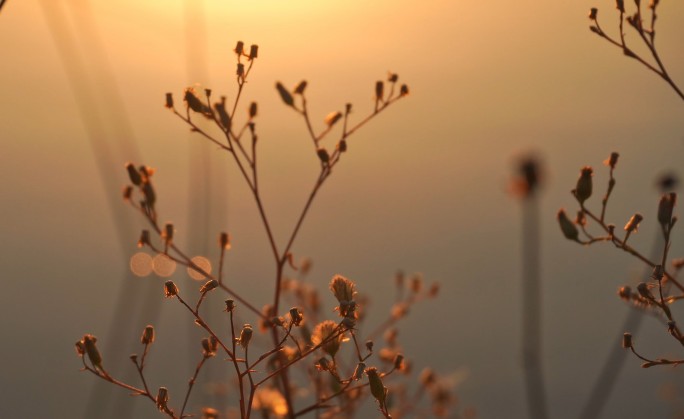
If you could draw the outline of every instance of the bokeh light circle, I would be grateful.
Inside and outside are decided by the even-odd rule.
[[[168,277],[172,275],[176,269],[176,262],[171,259],[167,256],[163,254],[159,254],[153,258],[152,263],[152,267],[154,271],[158,276],[163,277]]]
[[[137,276],[141,277],[145,277],[151,274],[153,270],[152,264],[153,260],[151,256],[144,252],[138,252],[131,256],[129,264],[132,273]]]
[[[212,266],[210,261],[206,258],[202,256],[196,256],[191,259],[193,263],[209,274],[211,273]],[[202,280],[206,278],[206,277],[195,270],[189,267],[187,269],[188,274],[192,279],[197,280]]]

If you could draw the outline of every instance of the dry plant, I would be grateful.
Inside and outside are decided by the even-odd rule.
[[[674,192],[663,192],[658,205],[657,219],[664,244],[662,253],[657,260],[650,259],[628,242],[630,237],[637,233],[640,223],[645,219],[640,213],[636,213],[625,223],[622,235],[613,223],[607,222],[605,215],[608,202],[616,183],[614,173],[618,159],[618,153],[613,152],[605,162],[609,169],[609,179],[605,194],[601,202],[600,213],[587,208],[587,202],[593,194],[593,169],[588,166],[582,168],[576,187],[572,192],[580,207],[573,221],[563,209],[559,210],[557,218],[565,238],[586,246],[602,242],[607,242],[637,258],[652,269],[652,274],[646,281],[638,284],[635,290],[626,285],[621,287],[618,292],[618,296],[636,308],[649,312],[663,320],[667,327],[667,331],[680,345],[684,346],[684,336],[675,320],[670,306],[684,298],[684,285],[677,279],[677,275],[684,265],[684,259],[675,259],[670,262],[671,270],[667,270],[672,231],[678,218],[673,214],[677,196]],[[644,361],[642,367],[647,368],[658,365],[678,365],[684,363],[684,359],[647,358],[636,351],[631,333],[625,331],[622,343],[623,347],[629,349],[640,359]],[[671,178],[666,178],[661,183],[662,189],[670,189],[675,181]],[[591,223],[597,226],[599,233],[590,233],[587,226]]]
[[[641,0],[634,0],[635,8],[633,14],[628,14],[626,9],[624,0],[616,0],[616,6],[619,16],[618,26],[619,32],[618,37],[610,36],[600,25],[598,19],[598,8],[591,8],[589,15],[591,22],[590,30],[611,44],[621,49],[624,55],[634,59],[663,79],[677,94],[684,101],[684,94],[670,76],[656,48],[656,26],[658,7],[661,0],[650,0],[648,7],[648,13],[642,10]],[[650,58],[646,58],[643,54],[638,53],[635,49],[627,44],[624,28],[625,21],[635,31],[644,45]]]
[[[343,111],[332,112],[325,117],[322,131],[314,128],[306,97],[307,81],[301,81],[292,91],[279,82],[275,87],[284,104],[303,119],[312,147],[312,156],[320,161],[320,170],[295,224],[281,247],[276,237],[263,203],[258,174],[257,103],[247,106],[247,119],[239,123],[237,111],[244,88],[259,52],[256,44],[247,49],[242,41],[234,49],[237,59],[236,75],[237,91],[230,107],[225,96],[212,104],[212,91],[206,88],[201,98],[193,88],[185,89],[183,109],[176,109],[172,93],[166,94],[166,107],[196,133],[221,149],[231,157],[254,200],[268,240],[275,271],[273,301],[262,308],[242,297],[223,277],[224,261],[232,240],[227,232],[220,233],[218,243],[220,251],[217,274],[213,275],[188,255],[178,244],[173,223],[160,224],[152,167],[126,165],[131,184],[124,189],[124,199],[149,222],[151,229],[142,231],[138,245],[188,268],[206,281],[198,291],[181,292],[182,287],[169,280],[163,286],[165,296],[178,302],[207,336],[200,342],[199,360],[183,394],[173,398],[181,402],[171,407],[172,391],[166,386],[152,387],[145,370],[155,335],[154,326],[147,326],[141,335],[142,355],[130,356],[140,379],[138,386],[121,381],[105,367],[94,336],[87,334],[75,344],[84,369],[102,379],[151,401],[162,414],[179,419],[198,415],[188,413],[190,396],[197,378],[210,359],[220,355],[228,364],[214,364],[234,372],[235,398],[230,416],[244,418],[255,416],[292,418],[314,413],[319,417],[353,416],[367,397],[373,397],[383,418],[406,414],[443,416],[452,413],[456,398],[447,377],[438,376],[433,370],[424,370],[417,385],[408,385],[405,379],[394,379],[397,374],[409,375],[411,363],[404,357],[398,342],[396,325],[416,303],[437,296],[438,284],[426,286],[418,274],[406,280],[402,274],[396,276],[397,298],[388,318],[367,336],[360,336],[359,326],[365,318],[366,298],[357,293],[357,284],[339,274],[332,278],[329,288],[337,300],[337,319],[324,319],[318,292],[304,280],[311,263],[305,262],[296,267],[292,249],[299,232],[316,196],[348,150],[347,139],[390,106],[408,95],[408,85],[398,83],[398,76],[390,73],[387,80],[375,82],[373,109],[356,123],[351,119],[352,105],[346,104]],[[227,327],[210,324],[202,313],[203,302],[219,292],[226,292],[225,308]],[[270,345],[264,350],[251,338],[258,332],[269,334]],[[225,414],[207,405],[202,411],[202,418],[216,418]],[[257,326],[236,324],[237,311],[242,316],[251,316]],[[210,121],[215,127],[211,130],[203,128],[195,121],[196,117]],[[378,350],[374,342],[382,335],[384,344]],[[293,307],[284,309],[285,301],[295,303]],[[288,277],[287,271],[296,272],[295,278]]]

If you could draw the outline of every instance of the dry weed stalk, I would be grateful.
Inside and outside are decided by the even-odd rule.
[[[627,242],[637,231],[644,218],[640,213],[636,213],[625,223],[622,236],[614,223],[608,223],[605,219],[606,207],[616,182],[614,174],[618,159],[618,153],[613,152],[604,163],[609,167],[609,179],[607,189],[602,201],[600,216],[586,207],[586,202],[593,194],[593,170],[590,166],[582,167],[576,188],[572,192],[580,207],[574,220],[571,220],[563,209],[559,210],[557,218],[564,236],[568,239],[586,246],[601,242],[607,242],[639,259],[652,269],[652,275],[644,282],[639,283],[635,290],[628,286],[622,286],[618,292],[619,297],[637,308],[645,310],[661,318],[666,325],[668,333],[684,347],[684,337],[673,316],[670,305],[684,298],[684,287],[676,278],[684,263],[681,258],[671,261],[672,271],[666,270],[671,242],[671,234],[678,218],[673,214],[677,196],[674,192],[663,192],[658,205],[657,219],[664,242],[662,254],[658,260],[651,260]],[[623,347],[630,349],[639,358],[645,362],[641,366],[646,368],[658,365],[678,365],[684,362],[678,359],[674,360],[662,358],[650,359],[643,356],[636,351],[631,333],[626,332],[622,342]],[[590,221],[599,228],[600,233],[595,235],[590,233],[587,227]],[[662,184],[670,188],[674,181],[667,178]]]
[[[616,0],[616,5],[619,15],[618,27],[620,35],[616,38],[606,33],[600,25],[598,19],[598,8],[590,8],[589,18],[592,22],[590,30],[611,44],[621,49],[624,55],[634,59],[663,79],[677,94],[684,101],[684,94],[671,77],[665,67],[655,45],[657,13],[660,0],[650,0],[648,7],[650,13],[642,12],[641,0],[634,0],[635,10],[633,14],[627,14],[624,0]],[[636,32],[651,56],[651,62],[646,58],[627,45],[624,27],[625,21]],[[649,21],[646,25],[643,20]]]
[[[408,86],[398,84],[398,76],[391,73],[386,81],[376,81],[373,111],[357,122],[351,122],[352,104],[346,104],[343,111],[329,113],[324,120],[325,128],[318,132],[314,129],[306,98],[307,81],[302,81],[292,90],[277,82],[276,89],[284,104],[302,117],[313,146],[312,154],[320,161],[320,169],[312,189],[294,226],[282,247],[275,236],[263,204],[258,174],[257,103],[249,104],[246,121],[239,123],[236,111],[246,83],[259,52],[257,45],[246,48],[242,41],[235,46],[237,92],[232,106],[228,107],[225,96],[212,103],[212,91],[206,88],[202,99],[191,87],[184,91],[185,110],[177,110],[171,93],[166,95],[166,106],[193,131],[230,155],[255,201],[270,247],[275,267],[273,302],[261,309],[244,298],[223,279],[224,258],[231,245],[229,233],[219,234],[220,252],[218,274],[214,275],[199,265],[178,246],[173,223],[160,224],[152,168],[130,164],[126,166],[131,184],[124,189],[124,199],[149,222],[151,229],[142,231],[137,244],[188,268],[207,280],[195,296],[181,291],[177,284],[169,280],[164,285],[164,296],[178,301],[207,335],[201,342],[201,356],[188,385],[180,408],[171,408],[171,391],[166,387],[159,387],[155,394],[148,384],[145,369],[148,352],[155,339],[154,328],[148,325],[141,338],[143,356],[131,356],[141,382],[141,388],[119,381],[104,366],[93,335],[86,335],[76,343],[77,354],[81,357],[84,369],[102,379],[152,401],[160,412],[171,418],[181,419],[192,416],[187,411],[189,399],[198,376],[209,360],[219,354],[228,361],[236,379],[239,396],[237,416],[248,419],[253,416],[294,418],[313,412],[318,417],[353,416],[363,400],[370,395],[375,399],[382,415],[387,418],[409,411],[423,415],[431,411],[440,416],[448,414],[455,400],[450,387],[434,373],[429,373],[412,397],[392,398],[392,393],[405,394],[408,388],[388,380],[394,372],[410,373],[410,364],[401,353],[393,326],[406,315],[413,304],[437,296],[438,285],[424,288],[422,278],[415,275],[407,285],[401,274],[397,276],[397,301],[388,318],[364,340],[359,335],[359,324],[364,318],[364,298],[358,295],[355,283],[338,274],[330,282],[330,289],[338,302],[336,320],[328,319],[321,321],[321,305],[316,291],[303,280],[311,263],[295,264],[292,250],[295,240],[317,194],[347,151],[349,137],[391,105],[409,94]],[[217,326],[209,325],[201,313],[202,303],[218,290],[228,294],[224,309],[230,326],[230,336],[225,336]],[[262,333],[270,333],[271,348],[260,351],[252,343],[256,328],[250,325],[235,326],[234,314],[240,306],[250,312]],[[303,386],[293,382],[294,367],[299,367],[300,376],[313,387],[310,391],[315,397],[304,406],[295,406],[296,395]],[[193,119],[196,114],[212,122],[221,136],[200,127]],[[206,406],[202,412],[203,418],[218,418],[220,412]],[[384,332],[386,345],[378,351],[374,351],[374,340]],[[297,303],[293,308],[282,310],[283,300],[286,295]],[[336,130],[340,133],[331,148],[324,143]],[[431,395],[428,409],[419,406],[423,394]],[[382,366],[365,366],[375,354]],[[301,275],[296,279],[288,278],[285,273],[289,269]],[[342,348],[347,348],[351,361],[342,361]]]

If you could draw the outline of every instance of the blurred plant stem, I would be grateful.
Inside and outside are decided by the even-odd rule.
[[[542,357],[542,304],[540,273],[540,246],[539,205],[537,193],[528,193],[522,201],[523,207],[523,230],[522,293],[522,305],[523,309],[522,346],[523,366],[525,374],[526,394],[529,418],[538,419],[548,418],[548,409],[541,361]]]

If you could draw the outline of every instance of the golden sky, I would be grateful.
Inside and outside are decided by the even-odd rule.
[[[519,206],[506,192],[514,158],[532,149],[545,159],[548,174],[542,206],[543,222],[547,362],[557,417],[575,417],[577,400],[585,400],[591,382],[620,326],[624,309],[613,293],[639,266],[611,249],[590,252],[562,241],[553,217],[559,206],[571,207],[570,194],[581,165],[597,166],[597,182],[606,180],[599,163],[614,149],[622,154],[612,215],[620,222],[636,210],[653,215],[657,197],[651,186],[656,175],[670,169],[681,172],[684,140],[684,104],[664,82],[588,31],[587,9],[597,5],[602,26],[615,35],[617,18],[612,0],[562,2],[429,0],[265,1],[9,0],[0,15],[0,126],[1,262],[5,271],[2,328],[8,342],[0,351],[2,359],[37,359],[30,364],[16,362],[0,379],[2,392],[12,401],[0,403],[0,417],[27,417],[28,393],[51,394],[36,416],[68,417],[72,406],[82,406],[93,378],[80,373],[70,344],[86,331],[106,338],[120,283],[124,278],[142,221],[119,201],[120,186],[126,182],[124,164],[129,160],[155,167],[164,221],[173,221],[195,255],[213,251],[217,232],[228,229],[234,236],[232,272],[236,287],[257,300],[270,294],[271,267],[261,260],[268,248],[246,188],[221,152],[187,133],[187,128],[163,107],[164,93],[172,91],[179,102],[183,89],[197,84],[234,98],[235,42],[259,44],[259,53],[241,106],[259,102],[259,141],[265,204],[280,238],[289,231],[317,172],[303,121],[280,102],[274,87],[276,80],[290,87],[306,78],[313,121],[322,129],[324,116],[352,101],[358,118],[372,109],[373,84],[395,71],[412,92],[349,140],[350,151],[318,198],[294,252],[314,259],[313,282],[322,289],[335,272],[354,278],[369,295],[383,295],[395,270],[417,271],[443,284],[444,293],[436,305],[416,308],[403,333],[407,349],[447,370],[468,369],[460,398],[491,418],[506,410],[523,412],[518,359]],[[684,2],[661,2],[658,39],[660,52],[673,78],[684,84]],[[666,375],[643,377],[629,366],[609,408],[614,416],[641,408],[665,412],[654,391]],[[451,325],[452,331],[436,336],[426,322]],[[379,299],[372,309],[381,312],[390,304]],[[164,304],[161,319],[174,316]],[[205,218],[192,217],[207,204]],[[123,345],[118,356],[126,358],[130,349]]]

